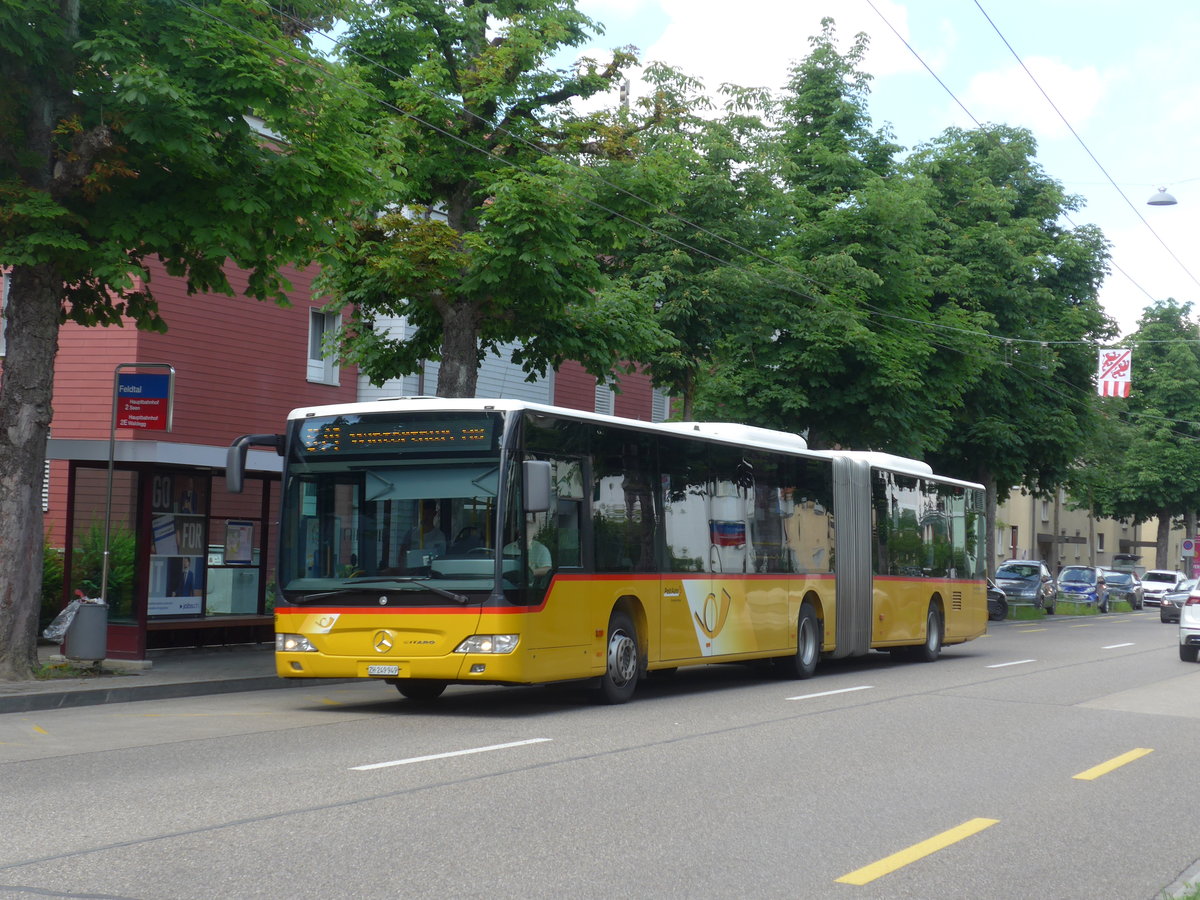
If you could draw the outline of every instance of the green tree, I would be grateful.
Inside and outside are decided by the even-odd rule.
[[[42,539],[40,497],[59,323],[65,318],[87,325],[123,325],[163,331],[144,262],[158,256],[170,274],[186,278],[189,290],[233,293],[222,269],[231,263],[249,272],[249,296],[285,302],[288,287],[279,266],[309,261],[353,197],[364,195],[380,175],[370,172],[360,117],[363,100],[312,55],[305,32],[309,23],[329,21],[339,8],[313,0],[291,4],[292,18],[247,0],[198,0],[194,3],[144,3],[131,0],[5,0],[0,3],[0,238],[0,261],[11,268],[6,321],[7,356],[0,385],[0,679],[27,678],[35,663]]]
[[[568,70],[550,68],[551,56],[580,44],[599,27],[576,9],[573,0],[419,0],[369,10],[349,23],[347,46],[389,106],[381,127],[389,136],[377,167],[404,163],[382,217],[368,211],[327,270],[321,286],[332,297],[331,308],[351,307],[352,323],[342,336],[341,351],[376,383],[417,370],[423,358],[440,359],[437,393],[442,396],[474,396],[479,359],[505,342],[522,341],[514,360],[532,374],[574,358],[599,377],[607,375],[620,360],[645,358],[662,340],[641,292],[609,279],[611,254],[628,238],[631,218],[642,214],[640,199],[660,194],[659,159],[636,156],[627,115],[619,111],[575,113],[571,104],[615,88],[634,55],[618,50],[608,64],[584,59]],[[409,331],[398,337],[375,330],[380,316],[405,317]]]
[[[758,263],[765,312],[731,328],[701,407],[710,415],[732,416],[783,429],[806,431],[811,445],[882,449],[918,456],[945,436],[963,385],[974,377],[980,364],[974,349],[983,318],[933,291],[928,234],[935,224],[926,179],[903,177],[894,158],[898,149],[885,132],[872,129],[867,110],[868,77],[858,69],[868,42],[859,34],[846,54],[837,52],[832,21],[826,20],[807,57],[792,68],[786,90],[768,114],[778,129],[766,164],[781,185],[792,208],[772,253],[777,265]]]
[[[1155,568],[1171,568],[1174,564],[1167,556],[1171,521],[1200,510],[1200,349],[1194,339],[1200,324],[1191,316],[1192,305],[1167,299],[1148,307],[1139,321],[1139,328],[1125,346],[1132,346],[1132,383],[1130,397],[1099,400],[1102,440],[1085,455],[1084,463],[1071,479],[1071,498],[1081,505],[1089,505],[1098,514],[1139,523],[1158,517],[1158,529]]]
[[[697,389],[733,321],[757,317],[763,279],[753,272],[787,226],[789,204],[763,158],[773,136],[762,116],[769,100],[764,92],[723,85],[720,92],[723,106],[718,112],[702,93],[702,84],[665,65],[653,64],[643,74],[651,89],[637,110],[640,153],[656,153],[673,164],[660,166],[665,196],[645,228],[620,253],[622,273],[652,302],[659,326],[671,337],[647,362],[654,381],[680,402],[683,419],[693,419]]]
[[[989,529],[994,524],[996,497],[1021,484],[1037,494],[1053,490],[1065,482],[1098,429],[1092,404],[1096,345],[1113,334],[1113,327],[1096,297],[1107,266],[1107,242],[1092,226],[1065,227],[1061,220],[1080,205],[1036,163],[1036,143],[1028,131],[1004,126],[989,126],[969,131],[951,129],[913,154],[905,170],[933,185],[929,200],[935,214],[929,235],[935,241],[930,264],[935,303],[952,302],[980,317],[988,332],[1005,337],[979,348],[986,364],[969,383],[961,385],[961,402],[951,408],[952,426],[928,459],[940,469],[986,485]],[[989,569],[994,565],[994,542],[988,534]]]

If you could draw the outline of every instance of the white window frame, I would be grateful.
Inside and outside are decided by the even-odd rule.
[[[340,324],[338,316],[323,311],[316,307],[310,308],[308,336],[307,365],[307,381],[335,386],[340,384],[340,371],[335,358],[325,352],[325,340],[335,332]]]

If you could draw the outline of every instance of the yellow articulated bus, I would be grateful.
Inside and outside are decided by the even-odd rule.
[[[594,678],[604,702],[625,702],[648,673],[690,665],[768,659],[786,676],[809,678],[821,660],[884,650],[931,662],[945,645],[974,639],[987,629],[982,486],[936,475],[924,463],[879,453],[810,450],[799,435],[725,423],[648,423],[511,400],[408,398],[295,410],[284,435],[245,435],[230,447],[227,480],[239,491],[248,447],[270,445],[284,456],[275,620],[277,673],[284,678],[374,678],[393,684],[405,698],[432,700],[450,684],[526,684]]]

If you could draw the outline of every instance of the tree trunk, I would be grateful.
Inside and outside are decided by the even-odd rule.
[[[694,421],[695,412],[696,378],[689,372],[684,374],[684,380],[682,396],[682,421],[686,422],[690,422]]]
[[[1156,538],[1156,559],[1155,568],[1164,569],[1173,569],[1177,566],[1169,564],[1168,558],[1171,516],[1166,510],[1159,510],[1158,515],[1158,520]]]
[[[996,542],[997,492],[997,486],[995,476],[987,472],[982,479],[985,489],[985,527],[984,531],[985,549],[985,561],[986,571],[989,576],[994,574],[996,567]]]
[[[437,386],[437,396],[449,398],[473,398],[476,392],[479,363],[479,346],[478,333],[480,312],[474,304],[467,302],[445,302],[440,307],[443,324],[443,342]]]
[[[7,353],[0,382],[0,455],[7,460],[0,475],[0,637],[0,680],[26,680],[37,663],[37,629],[39,616],[44,539],[41,499],[44,479],[44,463],[49,430],[62,280],[54,266],[45,264],[31,267],[18,266],[12,271],[9,302],[5,312]]]

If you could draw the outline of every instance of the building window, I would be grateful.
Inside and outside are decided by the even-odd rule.
[[[651,421],[656,422],[664,422],[669,418],[670,412],[670,397],[664,389],[660,388],[653,388],[652,393],[652,400]]]
[[[327,338],[333,335],[339,324],[337,316],[317,309],[310,309],[310,316],[307,371],[307,381],[333,385],[339,384],[339,369],[334,358],[326,349]]]
[[[603,380],[598,380],[595,390],[595,401],[594,412],[607,415],[613,415],[615,408],[615,395],[608,383]]]
[[[1097,534],[1097,550],[1102,553],[1105,549],[1105,534],[1101,532]]]
[[[1048,500],[1041,500],[1041,521],[1046,522],[1050,521],[1050,504]]]

